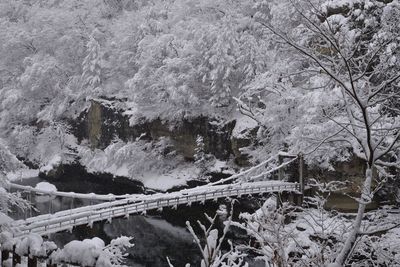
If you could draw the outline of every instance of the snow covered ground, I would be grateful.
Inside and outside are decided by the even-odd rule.
[[[197,169],[195,166],[187,164],[183,165],[171,170],[163,172],[152,171],[150,170],[133,177],[130,173],[130,169],[127,164],[123,164],[125,165],[119,166],[113,165],[109,167],[102,170],[102,172],[111,174],[115,176],[127,177],[141,182],[147,188],[161,191],[165,191],[174,187],[182,186],[186,185],[188,180],[194,179],[197,175]],[[95,169],[88,169],[92,172],[96,172]]]
[[[183,186],[187,185],[187,181],[193,179],[196,175],[196,166],[189,166],[186,168],[178,168],[171,171],[167,173],[162,174],[156,173],[146,173],[138,179],[143,183],[145,187],[157,190],[165,191],[174,187]]]
[[[256,127],[257,126],[257,122],[249,117],[237,112],[231,117],[237,121],[234,128],[232,134],[234,137],[239,138],[246,137],[245,132],[246,134],[246,130],[252,129]]]

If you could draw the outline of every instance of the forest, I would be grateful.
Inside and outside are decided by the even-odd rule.
[[[124,266],[279,267],[302,266],[330,267],[351,266],[400,266],[400,1],[394,0],[0,0],[0,234],[1,266]]]

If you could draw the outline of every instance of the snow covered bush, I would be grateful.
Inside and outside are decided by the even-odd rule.
[[[56,244],[54,242],[48,241],[44,241],[42,237],[40,235],[36,234],[29,234],[29,235],[21,240],[16,241],[16,245],[15,252],[19,255],[24,256],[28,255],[31,257],[35,256],[40,257],[46,257],[57,248]]]
[[[96,237],[92,239],[86,239],[82,241],[75,240],[70,242],[63,247],[65,248],[59,249],[53,253],[52,253],[51,257],[52,262],[57,263],[68,262],[78,264],[82,266],[95,266],[97,260],[105,246],[104,241]]]
[[[269,198],[260,209],[253,214],[245,213],[241,214],[241,218],[244,222],[235,222],[233,225],[246,230],[251,240],[249,245],[238,246],[242,249],[252,251],[257,254],[256,258],[261,260],[271,266],[292,266],[298,264],[303,264],[306,266],[322,266],[331,260],[337,247],[338,237],[345,231],[342,229],[338,229],[336,223],[340,222],[340,226],[346,226],[339,221],[334,217],[329,216],[329,213],[321,217],[321,211],[317,209],[310,209],[304,210],[304,213],[295,213],[294,208],[287,203],[283,203],[282,207],[276,208],[276,198]]]
[[[16,157],[16,156],[9,151],[8,147],[4,144],[4,140],[0,139],[0,174],[4,175],[6,173],[15,170],[24,166]]]
[[[19,161],[14,154],[11,153],[8,148],[3,143],[3,141],[0,137],[0,212],[7,214],[10,206],[14,206],[18,207],[22,209],[26,209],[30,207],[30,203],[21,198],[20,194],[17,192],[12,193],[7,190],[8,186],[7,185],[8,181],[6,175],[6,173],[22,168],[25,165]]]
[[[195,232],[189,221],[186,222],[187,228],[192,235],[196,244],[201,252],[202,258],[200,265],[202,267],[247,267],[248,265],[244,259],[247,255],[241,252],[235,248],[230,240],[228,240],[226,236],[231,226],[232,221],[233,203],[232,201],[232,207],[229,213],[229,217],[224,222],[224,226],[221,237],[217,228],[215,230],[215,224],[218,217],[221,213],[217,212],[215,216],[211,217],[205,214],[206,219],[210,225],[207,227],[198,220],[198,224],[202,232],[202,237],[200,238]],[[221,248],[224,242],[228,243],[230,247],[229,251],[225,251]],[[173,266],[169,261],[169,265],[173,267]],[[227,214],[222,215],[226,216]]]
[[[296,207],[286,202],[278,208],[276,198],[272,197],[266,200],[260,208],[254,214],[244,213],[240,214],[240,220],[232,222],[232,226],[245,230],[251,239],[248,245],[239,245],[235,248],[241,251],[251,251],[256,254],[255,258],[267,263],[271,267],[278,266],[282,267],[297,266],[329,266],[340,252],[340,248],[345,242],[350,232],[355,215],[340,213],[334,210],[327,210],[325,206],[330,195],[344,186],[342,182],[319,183],[315,182],[319,189],[314,197],[305,197],[303,208]],[[398,235],[400,214],[390,212],[390,206],[384,209],[367,212],[363,219],[362,228],[357,235],[357,242],[346,264],[353,266],[397,266],[399,262],[399,252],[400,242]]]
[[[134,178],[138,178],[149,172],[156,173],[160,173],[167,172],[176,167],[183,160],[176,155],[168,138],[161,138],[157,141],[148,142],[141,140],[126,143],[120,140],[117,140],[108,146],[104,151],[97,149],[93,151],[87,148],[79,148],[81,149],[79,153],[81,157],[80,162],[91,172],[107,172],[116,175]]]
[[[360,237],[359,242],[353,254],[355,259],[349,260],[353,267],[372,266],[400,266],[400,232],[399,227],[397,222],[397,226],[387,231],[381,231],[378,233],[367,234]]]
[[[16,240],[13,237],[12,233],[3,229],[2,230],[0,234],[0,245],[1,243],[0,249],[3,251],[12,251],[15,244],[16,244]]]
[[[51,241],[44,241],[40,235],[32,233],[22,239],[18,238],[13,238],[12,234],[3,229],[2,233],[0,234],[0,238],[1,250],[8,251],[13,251],[15,247],[15,253],[21,256],[40,257],[47,258],[53,251],[57,249],[57,247],[55,243]]]
[[[128,248],[130,248],[134,246],[131,242],[132,238],[127,237],[125,236],[121,236],[123,237],[116,238],[112,240],[111,240],[110,244],[105,247],[99,257],[96,263],[96,267],[102,267],[121,266],[124,260],[124,257],[128,256],[127,255],[127,254],[123,252]]]
[[[286,227],[285,222],[287,218],[286,216],[291,216],[291,207],[285,204],[279,208],[277,206],[277,201],[275,197],[270,197],[262,206],[262,207],[253,214],[245,213],[241,213],[240,218],[245,221],[243,223],[233,222],[231,225],[244,229],[252,240],[247,248],[256,252],[262,260],[266,262],[271,266],[289,266],[291,259],[289,259],[289,254],[293,248],[292,242],[294,235],[294,230]]]
[[[110,245],[106,246],[105,245],[104,241],[96,237],[79,241],[75,240],[65,245],[63,249],[59,249],[51,254],[50,258],[53,263],[70,263],[77,264],[81,266],[111,267],[114,266],[122,266],[123,258],[125,255],[123,251],[127,248],[134,246],[130,242],[132,238],[124,237],[117,238],[111,241]]]

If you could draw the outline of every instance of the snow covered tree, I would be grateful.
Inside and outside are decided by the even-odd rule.
[[[30,203],[21,198],[20,193],[12,193],[7,190],[8,186],[7,184],[8,182],[6,177],[6,173],[13,171],[24,166],[8,149],[3,143],[3,142],[0,138],[0,212],[7,214],[11,206],[15,206],[22,209],[26,209],[30,207]]]
[[[83,74],[82,72],[83,85],[88,86],[91,90],[96,91],[101,91],[100,87],[101,85],[101,77],[102,59],[102,55],[99,42],[95,39],[94,34],[90,35],[90,36],[86,46],[87,48],[87,55],[82,63]]]
[[[262,207],[253,214],[243,213],[239,216],[244,222],[234,222],[233,225],[246,231],[251,240],[249,245],[245,245],[242,249],[249,249],[257,253],[265,263],[272,267],[279,266],[289,266],[293,263],[293,259],[289,259],[288,255],[291,248],[289,245],[293,240],[293,233],[293,229],[287,228],[285,226],[285,222],[286,216],[291,216],[290,207],[287,202],[286,204],[278,209],[277,205],[277,201],[275,197],[272,197],[263,203]]]
[[[148,116],[153,114],[154,106],[166,112],[156,112],[163,117],[168,116],[174,119],[201,113],[211,115],[210,111],[215,111],[219,114],[227,115],[223,112],[232,108],[232,96],[236,96],[247,82],[265,65],[260,56],[264,48],[262,39],[257,39],[257,35],[252,26],[252,22],[248,15],[252,13],[251,2],[244,1],[227,4],[226,1],[212,1],[204,0],[196,3],[189,1],[160,2],[156,1],[154,5],[144,7],[138,15],[142,18],[139,25],[133,25],[139,29],[133,40],[138,44],[132,48],[132,58],[138,71],[127,82],[129,92],[136,103],[144,108]]]
[[[240,252],[234,248],[232,242],[226,238],[226,234],[227,234],[230,228],[232,221],[232,213],[233,207],[229,213],[229,217],[225,220],[224,224],[223,232],[220,238],[218,230],[214,228],[218,216],[218,212],[213,218],[205,214],[207,220],[210,225],[211,226],[207,227],[198,220],[198,224],[202,232],[204,239],[204,246],[202,243],[201,239],[195,232],[189,221],[187,221],[186,224],[189,231],[192,235],[196,244],[201,252],[202,258],[200,266],[203,267],[247,267],[248,263],[245,262],[244,258],[246,254]],[[222,244],[227,241],[230,246],[230,250],[225,253],[222,249]],[[168,258],[169,266],[174,267],[171,263]]]
[[[297,61],[302,63],[296,66],[296,72],[282,73],[274,83],[279,87],[270,86],[269,91],[281,88],[276,93],[295,91],[305,87],[293,110],[302,111],[299,115],[296,111],[297,122],[288,133],[287,144],[289,150],[297,152],[302,151],[311,158],[322,151],[339,150],[348,157],[348,151],[365,160],[366,170],[363,183],[360,187],[360,196],[357,200],[359,205],[357,216],[346,240],[332,266],[343,266],[349,258],[356,241],[362,235],[360,229],[366,206],[389,174],[386,167],[399,167],[398,154],[400,131],[400,120],[397,104],[399,96],[399,71],[398,67],[399,35],[398,27],[400,7],[398,2],[383,3],[379,1],[344,1],[338,2],[330,1],[324,2],[310,0],[308,1],[271,2],[264,5],[265,9],[260,9],[256,19],[270,37],[275,39],[288,51],[295,52]],[[273,13],[278,9],[288,13],[292,12],[292,16],[283,24],[279,13]],[[375,170],[379,175],[372,175]]]
[[[347,183],[334,181],[323,183],[313,180],[309,183],[318,191],[314,196],[305,198],[305,205],[300,208],[285,202],[278,206],[275,196],[271,197],[264,202],[258,210],[251,214],[247,213],[240,213],[238,221],[232,222],[232,226],[245,230],[250,238],[249,244],[240,244],[235,247],[241,251],[251,251],[256,254],[255,258],[265,262],[266,266],[276,267],[303,266],[310,266],[314,267],[327,266],[334,260],[349,234],[348,230],[352,225],[351,215],[338,212],[334,209],[326,210],[326,204],[332,194],[340,192]],[[394,251],[400,244],[396,239],[398,235],[398,214],[391,216],[384,209],[372,211],[363,218],[364,226],[362,230],[363,234],[353,252],[354,256],[349,263],[353,266],[388,266],[398,263],[398,254]],[[385,229],[381,228],[384,221]]]
[[[205,153],[205,147],[204,140],[202,136],[198,135],[196,139],[196,143],[195,152],[194,156],[195,164],[199,170],[199,178],[202,179],[207,179],[206,175],[208,170],[210,159],[211,156]]]

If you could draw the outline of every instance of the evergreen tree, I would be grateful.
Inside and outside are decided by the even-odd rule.
[[[208,168],[207,164],[208,162],[207,155],[205,152],[205,146],[203,137],[201,135],[197,135],[196,142],[195,154],[194,155],[195,164],[199,170],[199,178],[202,179],[207,179],[206,175]]]
[[[87,86],[91,90],[95,92],[101,91],[101,62],[102,58],[100,46],[99,42],[95,39],[93,35],[91,35],[86,45],[88,54],[83,61],[82,66],[83,71],[82,76],[84,86]]]

